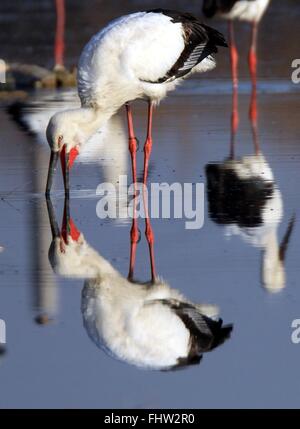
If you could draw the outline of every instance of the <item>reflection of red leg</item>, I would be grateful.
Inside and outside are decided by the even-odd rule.
[[[56,25],[55,48],[55,66],[64,66],[64,39],[65,17],[65,1],[63,0],[55,0],[56,2]]]
[[[154,236],[152,228],[149,217],[146,217],[145,221],[146,223],[145,235],[149,246],[150,259],[151,267],[151,279],[152,283],[155,283],[156,279],[156,270],[155,266],[154,249]]]
[[[145,216],[145,235],[148,243],[149,249],[150,258],[151,270],[151,283],[155,283],[157,277],[156,274],[155,262],[154,253],[154,235],[149,217],[148,202],[148,195],[146,186],[144,184],[143,189],[143,201]]]
[[[145,215],[145,224],[146,226],[145,231],[145,235],[148,243],[150,256],[151,270],[151,283],[155,283],[157,277],[156,274],[154,255],[154,236],[149,217],[148,210],[148,205],[146,188],[144,185],[143,190],[143,200]],[[128,276],[128,280],[132,281],[133,279],[136,257],[137,244],[138,244],[140,237],[136,213],[136,204],[137,190],[135,186],[134,200],[133,203],[133,216],[132,225],[130,233],[131,240],[130,255],[130,264]]]
[[[230,21],[229,24],[230,53],[231,65],[232,78],[233,90],[232,106],[231,129],[231,146],[230,155],[233,159],[235,155],[235,138],[237,131],[239,122],[238,105],[238,53],[235,41],[234,32],[234,26],[232,21]]]
[[[260,151],[257,132],[257,121],[258,117],[257,104],[257,24],[253,22],[252,27],[252,34],[251,45],[248,59],[249,63],[249,67],[252,84],[252,90],[250,106],[249,113],[249,117],[251,122],[252,128],[254,145],[256,154]]]
[[[153,106],[152,102],[149,101],[148,110],[148,119],[147,134],[147,138],[144,147],[144,166],[143,183],[146,187],[148,174],[149,159],[151,154],[152,146],[152,124],[153,110]]]
[[[258,129],[257,122],[258,115],[257,106],[257,95],[256,86],[253,86],[251,98],[249,115],[252,128],[253,138],[255,152],[257,155],[260,151],[259,143],[258,138],[258,132],[257,127]]]
[[[136,218],[134,218],[132,222],[132,225],[130,233],[131,242],[130,251],[130,264],[128,276],[128,279],[131,280],[133,279],[134,269],[135,268],[136,254],[137,244],[139,240],[139,232]]]
[[[80,233],[75,224],[70,216],[69,200],[67,197],[65,200],[63,218],[62,223],[61,234],[63,239],[66,244],[68,244],[68,240],[69,236],[75,241],[79,240]]]
[[[129,103],[126,104],[127,120],[128,124],[129,144],[129,149],[131,157],[132,167],[132,173],[133,183],[136,183],[137,179],[136,166],[136,160],[137,144],[137,140],[134,133],[133,122],[132,112],[131,107]]]
[[[235,158],[235,149],[236,135],[238,128],[239,121],[238,102],[238,89],[237,87],[233,87],[232,107],[231,126],[231,141],[230,154],[230,158],[233,159]]]

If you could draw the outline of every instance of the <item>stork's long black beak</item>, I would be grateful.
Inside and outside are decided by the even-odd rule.
[[[59,152],[51,151],[49,166],[47,182],[45,196],[46,194],[46,198],[49,198],[52,185],[53,181],[54,174],[56,170],[57,164],[59,157]]]

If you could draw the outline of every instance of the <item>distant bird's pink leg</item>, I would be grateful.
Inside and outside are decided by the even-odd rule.
[[[257,81],[257,23],[254,22],[252,25],[252,38],[251,43],[248,60],[249,62],[249,67],[252,83],[252,85],[256,87]]]
[[[149,161],[152,149],[152,126],[153,108],[153,104],[150,100],[148,106],[148,117],[147,136],[146,141],[144,147],[144,166],[143,183],[146,187],[147,183]]]
[[[229,33],[230,51],[231,65],[232,77],[233,87],[238,88],[238,61],[239,57],[238,56],[238,52],[235,41],[234,30],[234,25],[232,21],[230,21],[229,24]]]
[[[64,65],[64,40],[65,18],[65,0],[55,0],[56,6],[56,25],[55,48],[55,66],[59,66],[63,67]]]
[[[129,149],[131,157],[132,167],[132,176],[133,182],[135,185],[137,181],[136,164],[137,141],[137,140],[134,133],[133,120],[132,111],[131,107],[129,103],[126,103],[127,121],[128,125],[129,145]]]
[[[233,87],[232,106],[231,129],[231,144],[230,157],[234,159],[235,153],[235,139],[238,128],[239,121],[238,106],[238,53],[235,41],[234,32],[234,26],[232,21],[230,21],[229,24],[230,55],[231,63],[232,81]]]

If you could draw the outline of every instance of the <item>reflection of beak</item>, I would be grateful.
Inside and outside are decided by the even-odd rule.
[[[296,217],[297,216],[293,215],[289,222],[287,230],[283,238],[282,242],[280,246],[278,246],[276,232],[272,236],[267,249],[265,249],[263,260],[262,273],[263,271],[263,284],[266,289],[270,292],[275,293],[279,292],[284,288],[286,284],[285,265],[284,265],[286,254],[295,223]]]
[[[290,240],[294,227],[296,219],[296,215],[294,213],[293,215],[289,222],[287,230],[284,236],[281,244],[279,250],[279,260],[283,263],[284,263],[286,255],[286,254]]]
[[[60,237],[60,232],[57,221],[56,220],[55,212],[53,207],[52,202],[50,198],[47,198],[46,203],[47,201],[47,206],[49,219],[51,228],[52,237],[53,241],[54,239]]]
[[[50,193],[52,187],[54,174],[56,170],[57,164],[59,157],[59,152],[51,151],[49,166],[47,182],[46,189],[46,197],[49,197]]]
[[[80,236],[80,232],[77,228],[72,219],[70,216],[70,214],[69,199],[67,198],[65,199],[64,212],[62,226],[61,230],[61,234],[65,243],[67,244],[68,242],[68,237],[71,236],[72,240],[77,242]]]
[[[40,315],[36,316],[35,321],[37,324],[42,325],[46,325],[50,323],[51,321],[51,320],[48,315],[43,313],[44,314],[38,314]]]

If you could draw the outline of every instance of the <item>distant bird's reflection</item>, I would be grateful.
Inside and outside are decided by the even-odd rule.
[[[160,370],[167,370],[199,363],[203,354],[217,347],[229,337],[232,330],[232,325],[223,326],[221,319],[213,319],[218,313],[216,306],[196,304],[189,301],[179,292],[173,289],[164,281],[155,275],[153,246],[153,233],[149,235],[149,218],[146,227],[146,235],[148,240],[151,259],[152,281],[147,283],[133,281],[135,253],[138,238],[135,224],[131,231],[131,259],[128,279],[124,277],[105,259],[87,243],[83,235],[76,227],[70,215],[68,199],[66,200],[61,231],[56,221],[52,203],[47,201],[53,240],[49,252],[49,258],[54,271],[63,276],[85,278],[81,304],[84,326],[89,336],[96,345],[115,358],[141,368]]]
[[[208,164],[206,168],[207,182],[207,190],[209,209],[209,214],[212,220],[221,225],[226,225],[226,236],[238,235],[246,242],[253,246],[262,249],[262,283],[264,288],[270,292],[277,292],[285,288],[286,280],[284,262],[287,248],[293,229],[295,219],[294,215],[288,225],[287,231],[280,245],[278,239],[278,229],[283,217],[283,207],[282,196],[275,181],[272,170],[261,150],[258,139],[257,118],[256,88],[253,88],[249,114],[252,128],[254,149],[254,154],[237,159],[235,153],[237,127],[231,126],[231,136],[230,157],[221,163]],[[238,114],[236,110],[236,103],[233,101],[233,118]]]

